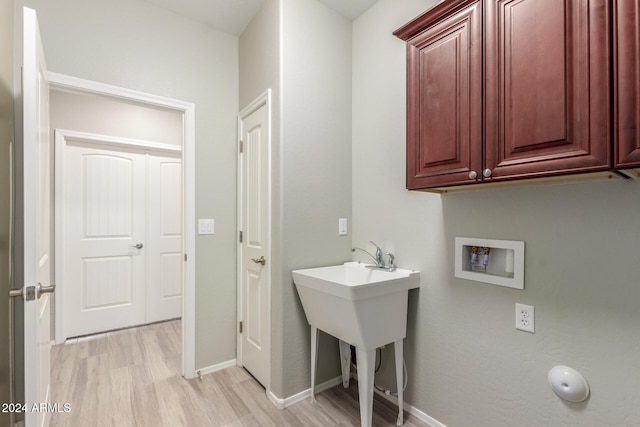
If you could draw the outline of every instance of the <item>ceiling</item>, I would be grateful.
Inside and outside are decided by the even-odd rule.
[[[253,17],[260,9],[265,0],[144,0],[155,5],[172,11],[185,17],[202,22],[219,30],[239,37]],[[354,19],[368,9],[368,8],[378,0],[318,0],[330,8],[338,12],[350,20]]]

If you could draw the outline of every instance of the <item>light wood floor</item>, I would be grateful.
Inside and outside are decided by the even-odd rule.
[[[116,426],[160,427],[253,426],[341,426],[360,426],[357,388],[353,383],[348,389],[338,386],[317,395],[317,403],[311,403],[308,399],[284,410],[278,410],[267,398],[261,385],[242,368],[232,367],[205,376],[201,379],[186,380],[181,377],[180,334],[180,321],[172,321],[72,340],[52,348],[51,403],[71,403],[71,412],[52,413],[50,426],[87,427]],[[396,406],[377,396],[374,402],[374,426],[394,426],[397,413]],[[405,427],[427,427],[429,426],[405,413]]]

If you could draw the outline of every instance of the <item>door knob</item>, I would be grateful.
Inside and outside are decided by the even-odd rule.
[[[477,177],[477,172],[475,171],[470,171],[468,175],[470,179],[476,179]]]
[[[141,243],[137,243],[137,244],[133,246],[129,246],[129,248],[141,249],[145,246]]]
[[[55,291],[56,285],[44,286],[40,284],[42,283],[38,283],[38,298],[39,298],[45,293],[54,293]]]
[[[487,178],[491,177],[492,173],[492,170],[487,168],[483,171],[483,175],[486,179]]]
[[[16,297],[22,297],[26,301],[30,301],[35,300],[37,292],[38,299],[45,293],[51,293],[55,292],[56,285],[44,286],[39,282],[36,286],[29,286],[25,288],[13,289],[9,290],[9,297],[13,298]]]
[[[16,297],[22,297],[23,295],[23,288],[18,288],[20,289],[10,289],[9,292],[9,297],[13,298]]]
[[[266,258],[265,260],[264,256],[262,256],[258,259],[253,259],[252,257],[252,261],[256,263],[260,264],[264,266],[266,262]]]

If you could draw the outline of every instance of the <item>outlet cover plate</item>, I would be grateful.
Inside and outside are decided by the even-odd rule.
[[[531,333],[535,333],[535,310],[534,306],[516,303],[515,308],[515,325],[516,329]]]

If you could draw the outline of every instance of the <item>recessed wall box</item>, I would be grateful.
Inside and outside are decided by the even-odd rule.
[[[518,289],[524,289],[524,242],[477,238],[455,237],[455,277],[498,285]]]

